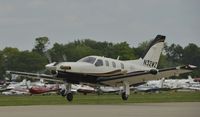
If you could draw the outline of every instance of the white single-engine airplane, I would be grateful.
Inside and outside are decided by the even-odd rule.
[[[42,78],[48,80],[59,81],[61,80],[65,82],[66,89],[65,94],[66,92],[66,97],[68,101],[73,101],[73,95],[71,91],[71,84],[75,84],[84,83],[95,85],[98,87],[100,85],[119,86],[123,86],[122,100],[127,100],[130,93],[130,85],[137,84],[149,80],[158,79],[171,76],[178,75],[184,73],[191,72],[197,66],[187,65],[170,68],[161,69],[157,69],[158,62],[164,45],[165,37],[161,35],[157,35],[155,39],[151,42],[147,50],[142,57],[136,60],[132,60],[124,61],[117,59],[113,59],[104,57],[96,56],[88,56],[83,58],[76,62],[54,62],[46,65],[46,69],[51,71],[52,75],[39,74],[33,73],[22,72],[12,71],[7,71],[7,73],[16,74],[29,77]]]

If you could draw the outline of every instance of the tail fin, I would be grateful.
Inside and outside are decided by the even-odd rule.
[[[152,41],[144,54],[141,58],[142,60],[142,64],[145,66],[152,68],[157,68],[158,63],[160,56],[161,53],[164,46],[165,36],[159,35],[157,35],[155,39]]]
[[[194,81],[190,75],[188,75],[188,79],[190,83],[194,82]]]
[[[26,85],[27,80],[26,79],[23,79],[22,83],[21,81],[21,85]]]
[[[31,84],[30,80],[26,82],[27,89],[30,89],[31,88]]]
[[[159,83],[159,88],[163,88],[163,83],[164,85],[165,78],[162,78]]]
[[[41,78],[40,81],[40,83],[44,83],[44,79]]]

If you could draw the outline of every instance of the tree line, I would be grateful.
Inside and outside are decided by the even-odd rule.
[[[35,39],[35,44],[32,50],[21,51],[17,48],[7,47],[0,51],[0,79],[4,79],[5,71],[8,70],[12,70],[30,72],[44,72],[45,70],[44,66],[50,62],[76,61],[83,57],[90,55],[94,55],[103,56],[116,59],[119,55],[121,61],[122,60],[138,59],[144,52],[150,42],[151,41],[146,41],[141,43],[136,47],[132,47],[126,42],[114,43],[105,41],[103,42],[96,41],[89,39],[78,40],[64,44],[54,43],[52,48],[48,48],[50,41],[47,37],[39,37]],[[165,43],[165,44],[159,63],[159,68],[171,67],[179,65],[190,64],[200,66],[200,47],[194,43],[190,43],[185,47],[181,47],[183,46],[177,44],[173,44],[169,45]],[[192,74],[193,76],[198,77],[200,76],[200,70],[196,69]]]

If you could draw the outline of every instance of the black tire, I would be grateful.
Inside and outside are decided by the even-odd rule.
[[[122,99],[126,101],[127,99],[128,101],[128,97],[124,91],[122,94]]]
[[[69,102],[71,102],[73,99],[73,94],[72,93],[68,93],[66,97]]]

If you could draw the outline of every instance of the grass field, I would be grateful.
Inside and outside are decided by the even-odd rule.
[[[120,95],[110,94],[106,94],[98,96],[94,94],[90,94],[86,95],[78,94],[74,95],[74,100],[71,102],[65,101],[67,100],[63,97],[56,95],[48,95],[44,96],[40,95],[28,96],[8,96],[0,95],[0,106],[11,106],[30,105],[67,105],[86,104],[98,104],[102,105],[109,104],[123,104],[142,103],[149,103],[168,102],[200,102],[200,92],[162,92],[157,94],[155,93],[151,94],[147,93],[143,93],[133,94],[130,95],[128,101],[124,101],[122,100]]]

